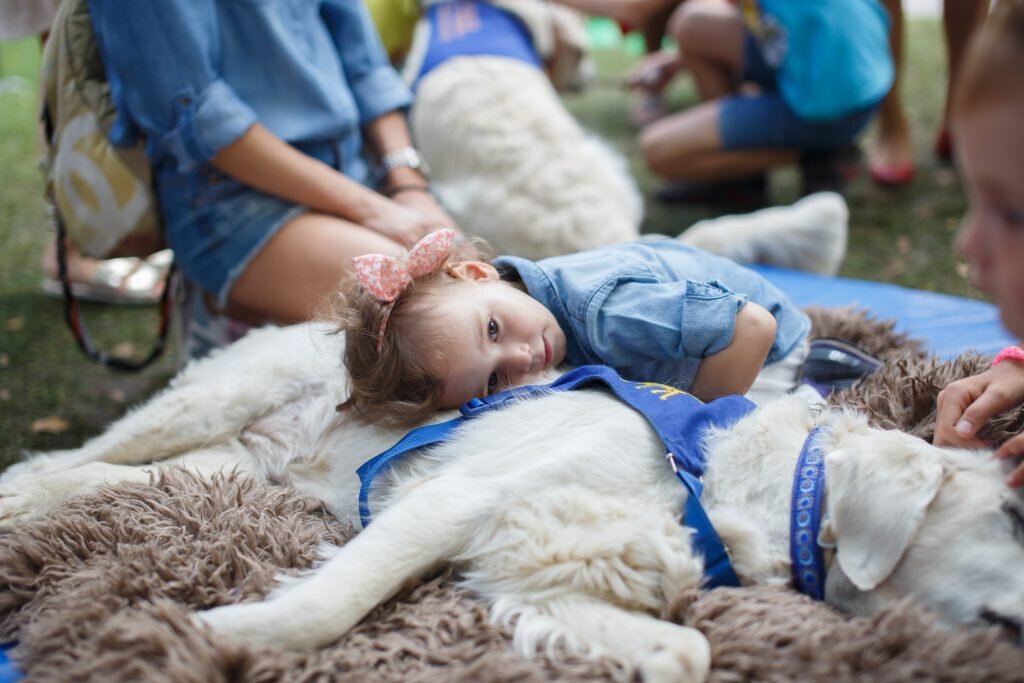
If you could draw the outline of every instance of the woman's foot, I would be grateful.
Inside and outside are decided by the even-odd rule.
[[[86,257],[70,247],[66,251],[67,270],[72,292],[78,298],[104,303],[146,305],[160,302],[172,259],[170,250],[159,251],[145,259],[130,257],[103,260]],[[41,287],[44,293],[58,297],[63,297],[63,286],[60,280],[57,260],[55,239],[50,239],[41,259],[42,280]]]
[[[888,131],[880,126],[871,142],[868,152],[868,171],[871,178],[878,186],[891,187],[906,185],[912,181],[916,172],[913,156],[913,149],[905,122],[898,124],[890,124]]]

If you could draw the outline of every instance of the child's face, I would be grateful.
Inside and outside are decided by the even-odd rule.
[[[482,397],[511,386],[534,382],[539,379],[542,372],[561,363],[565,355],[566,337],[553,315],[539,302],[510,283],[500,281],[492,266],[480,263],[473,266],[472,272],[455,275],[459,282],[447,285],[433,310],[442,317],[452,336],[446,350],[446,365],[439,374],[446,379],[441,408],[454,408],[474,397]]]
[[[958,238],[958,248],[968,261],[972,283],[998,303],[1004,325],[1017,337],[1024,339],[1024,95],[1018,93],[999,102],[982,104],[960,116],[956,123],[957,155],[969,196],[970,207]]]

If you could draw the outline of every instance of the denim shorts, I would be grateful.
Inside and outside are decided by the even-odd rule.
[[[202,164],[188,172],[180,173],[173,169],[156,169],[156,184],[167,242],[175,255],[175,260],[185,277],[213,296],[219,305],[225,305],[233,285],[254,257],[282,227],[310,209],[273,196],[252,188],[222,173],[209,164]],[[331,144],[321,146],[301,148],[308,154],[337,168],[341,166],[340,155]],[[343,172],[357,180],[365,181],[366,163],[360,158],[343,166]]]
[[[878,103],[838,118],[819,121],[802,120],[782,99],[774,71],[765,60],[761,48],[748,30],[745,34],[742,80],[758,84],[763,92],[752,96],[727,96],[720,99],[719,124],[723,149],[730,151],[750,149],[774,149],[822,150],[846,146],[865,128],[878,107]]]

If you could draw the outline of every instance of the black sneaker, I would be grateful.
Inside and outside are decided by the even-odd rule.
[[[859,174],[861,163],[860,148],[852,144],[842,147],[823,150],[808,150],[803,152],[799,163],[802,179],[802,196],[817,192],[830,191],[842,193],[847,183]]]
[[[762,174],[744,178],[726,181],[706,182],[670,181],[660,186],[654,194],[656,200],[665,204],[705,204],[726,207],[734,211],[748,211],[766,207],[769,203],[767,176]]]
[[[810,340],[810,349],[801,371],[801,383],[811,385],[824,396],[836,391],[848,388],[859,379],[878,369],[882,365],[881,360],[850,343],[840,339],[828,337],[822,337]]]

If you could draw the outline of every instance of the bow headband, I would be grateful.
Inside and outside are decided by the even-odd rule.
[[[415,278],[431,274],[439,269],[449,255],[457,232],[451,229],[441,229],[428,234],[413,246],[404,258],[381,254],[369,254],[355,257],[352,261],[357,279],[361,286],[381,302],[388,304],[377,337],[377,353],[381,351],[385,329],[396,299]]]

